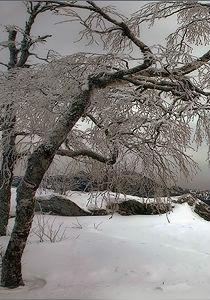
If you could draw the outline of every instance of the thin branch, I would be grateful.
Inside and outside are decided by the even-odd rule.
[[[188,74],[196,70],[205,64],[210,61],[210,50],[203,55],[192,62],[187,64],[182,67],[175,69],[173,73],[178,73],[184,75]]]
[[[2,65],[8,68],[10,66],[8,64],[1,62],[0,61],[0,65]]]
[[[76,8],[85,9],[91,11],[95,12],[94,11],[96,10],[92,7],[87,5],[82,5],[78,4],[73,1],[71,4],[71,2],[63,1],[58,1],[54,0],[56,1],[48,1],[48,3],[53,4],[55,5],[51,7],[53,8],[51,9],[57,9],[67,7]]]
[[[127,70],[127,74],[132,74],[140,71],[149,67],[154,63],[154,59],[153,54],[151,50],[148,45],[147,45],[139,39],[137,37],[128,26],[125,22],[119,21],[112,17],[101,8],[92,1],[85,1],[91,6],[85,5],[80,5],[72,3],[69,3],[65,1],[48,1],[51,3],[57,4],[57,8],[55,5],[56,9],[65,7],[76,8],[80,8],[94,12],[98,14],[104,18],[105,20],[114,25],[119,29],[121,30],[124,36],[125,36],[137,46],[141,51],[144,57],[144,61],[143,64],[137,66],[131,69]],[[113,31],[113,27],[111,30]]]
[[[39,56],[35,53],[29,52],[29,56],[33,56],[38,59],[46,62],[49,62],[49,59],[47,57],[45,58]]]
[[[13,134],[17,137],[18,136],[28,136],[31,134],[23,131],[19,131],[21,132],[15,132],[15,134]]]
[[[152,52],[148,46],[136,37],[134,33],[132,33],[131,29],[123,22],[119,22],[115,19],[111,17],[106,13],[98,6],[92,1],[86,1],[96,10],[94,11],[98,13],[102,16],[108,21],[113,24],[121,28],[124,34],[138,47],[139,47],[143,54],[146,55],[146,59],[148,59],[148,54],[152,55]]]
[[[205,54],[191,62],[184,65],[184,66],[177,68],[172,69],[174,70],[166,70],[160,69],[160,70],[153,68],[149,68],[140,72],[140,75],[146,76],[161,77],[168,77],[171,75],[186,75],[198,69],[210,61],[210,50],[208,50]]]
[[[46,39],[52,37],[52,35],[46,34],[48,35],[39,36],[34,40],[30,42],[30,46],[31,46],[36,43],[40,42],[41,43],[46,42]]]
[[[89,113],[86,114],[86,115],[98,128],[103,129],[103,125],[102,127],[101,122],[97,121],[95,117]]]
[[[45,41],[47,37],[49,37],[52,35],[47,35],[40,37],[38,37],[38,39],[34,41],[32,41],[30,35],[32,26],[38,14],[43,13],[43,12],[51,9],[52,8],[48,5],[45,5],[41,6],[42,2],[38,2],[34,7],[32,1],[30,4],[30,9],[28,10],[30,15],[27,21],[26,22],[20,49],[20,57],[18,62],[17,63],[17,67],[21,67],[25,65],[30,54],[29,55],[29,50],[32,45],[36,42],[41,41]]]

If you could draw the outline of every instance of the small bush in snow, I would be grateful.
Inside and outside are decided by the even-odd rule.
[[[39,242],[49,242],[53,243],[62,241],[63,240],[67,239],[67,237],[65,235],[66,231],[66,227],[63,227],[63,223],[57,224],[55,223],[56,219],[56,217],[52,219],[52,217],[50,216],[45,215],[41,214],[37,214],[39,215],[36,215],[36,219],[35,221],[37,225],[32,229],[32,233],[39,238]]]

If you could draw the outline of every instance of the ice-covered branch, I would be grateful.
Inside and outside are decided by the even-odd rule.
[[[55,4],[54,9],[57,10],[65,7],[65,15],[68,16],[68,12],[67,8],[78,8],[88,10],[95,13],[94,15],[90,14],[90,16],[86,19],[83,18],[78,14],[70,10],[69,15],[71,18],[71,15],[81,23],[85,28],[81,36],[85,36],[92,38],[92,33],[98,33],[103,41],[103,36],[107,36],[107,44],[110,44],[111,48],[116,46],[116,39],[113,38],[112,33],[116,30],[116,34],[121,41],[118,45],[118,51],[123,50],[120,48],[125,46],[123,41],[126,37],[129,42],[138,47],[143,55],[144,59],[142,64],[135,67],[131,69],[127,74],[132,74],[147,68],[154,63],[154,57],[152,52],[149,46],[139,39],[135,31],[131,28],[126,23],[123,16],[115,12],[113,17],[113,12],[109,7],[105,8],[100,8],[95,2],[91,1],[85,1],[90,5],[79,5],[76,3],[70,3],[66,1],[50,1],[50,3]],[[100,27],[96,29],[94,27],[94,22],[96,22]],[[106,22],[110,23],[113,27],[109,28]]]
[[[56,151],[56,154],[62,156],[70,157],[72,158],[84,156],[82,157],[88,157],[103,163],[105,163],[109,165],[113,165],[116,161],[116,157],[112,157],[108,158],[109,157],[104,157],[104,156],[89,149],[73,150],[72,151],[70,150],[60,149]]]

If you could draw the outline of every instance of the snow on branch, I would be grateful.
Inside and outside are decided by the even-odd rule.
[[[177,112],[182,103],[181,99],[172,106],[164,97],[160,97],[154,87],[146,89],[143,94],[129,83],[122,86],[120,82],[118,86],[111,86],[101,90],[95,86],[88,109],[83,114],[84,118],[90,115],[92,124],[85,129],[79,131],[75,128],[67,135],[72,149],[62,150],[59,154],[75,157],[82,156],[88,156],[108,164],[113,164],[117,158],[121,161],[126,153],[131,153],[139,158],[146,167],[146,154],[149,156],[161,154],[165,162],[162,166],[166,166],[167,157],[173,161],[178,158],[190,139],[190,131],[186,122],[181,118]],[[46,139],[51,131],[52,136],[60,131],[59,122],[63,126],[64,118],[67,114],[68,109],[84,90],[84,82],[102,70],[106,71],[110,63],[110,56],[92,56],[81,53],[54,61],[44,66],[40,66],[40,70],[31,69],[13,70],[9,78],[2,78],[2,100],[7,93],[7,102],[16,99],[16,133],[26,132],[30,135],[39,136],[40,143]],[[117,58],[115,62],[117,66],[121,63]],[[85,150],[89,144],[90,151]],[[177,163],[173,162],[168,167]],[[53,136],[49,141],[53,141]]]
[[[59,13],[66,16],[75,21],[76,20],[82,24],[84,28],[81,32],[81,38],[86,37],[91,43],[95,41],[94,34],[98,34],[103,42],[104,48],[106,49],[110,48],[110,51],[118,53],[128,47],[132,50],[134,45],[138,47],[143,55],[144,60],[142,65],[139,66],[139,70],[144,69],[152,65],[154,60],[152,52],[148,45],[147,45],[138,37],[139,33],[138,28],[130,27],[125,17],[117,12],[113,7],[109,6],[103,7],[99,7],[95,2],[91,1],[86,1],[87,5],[79,5],[76,3],[70,3],[66,1],[49,1],[55,4],[54,9]],[[81,17],[80,14],[74,10],[78,8],[90,11],[90,15],[86,18]],[[136,72],[138,71],[136,66]]]

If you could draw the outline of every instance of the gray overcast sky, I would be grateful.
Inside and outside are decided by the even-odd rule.
[[[66,55],[81,51],[92,52],[99,52],[99,49],[97,45],[87,46],[85,42],[73,43],[78,40],[78,35],[80,28],[79,24],[72,22],[70,23],[54,24],[65,19],[61,16],[54,16],[49,13],[46,13],[39,17],[34,25],[32,33],[34,35],[52,34],[54,36],[49,39],[47,44],[42,46],[37,49],[41,55],[42,54],[46,53],[47,49],[52,49],[58,52],[62,55]],[[3,26],[11,24],[23,27],[26,16],[24,4],[20,1],[0,1],[0,23],[1,27],[0,34],[0,42],[7,40],[7,36],[3,29]],[[173,31],[176,26],[175,18],[168,21],[164,21],[155,26],[151,29],[144,27],[141,30],[141,35],[143,40],[150,45],[163,42],[165,35]],[[205,145],[196,153],[194,153],[195,160],[199,162],[201,171],[192,181],[187,184],[189,186],[210,189],[210,169],[206,161],[207,155],[207,148]],[[97,1],[98,4],[103,5],[115,5],[119,11],[127,15],[139,9],[147,1]],[[0,51],[0,61],[7,62],[7,51]],[[198,55],[203,52],[202,47],[197,50]]]

